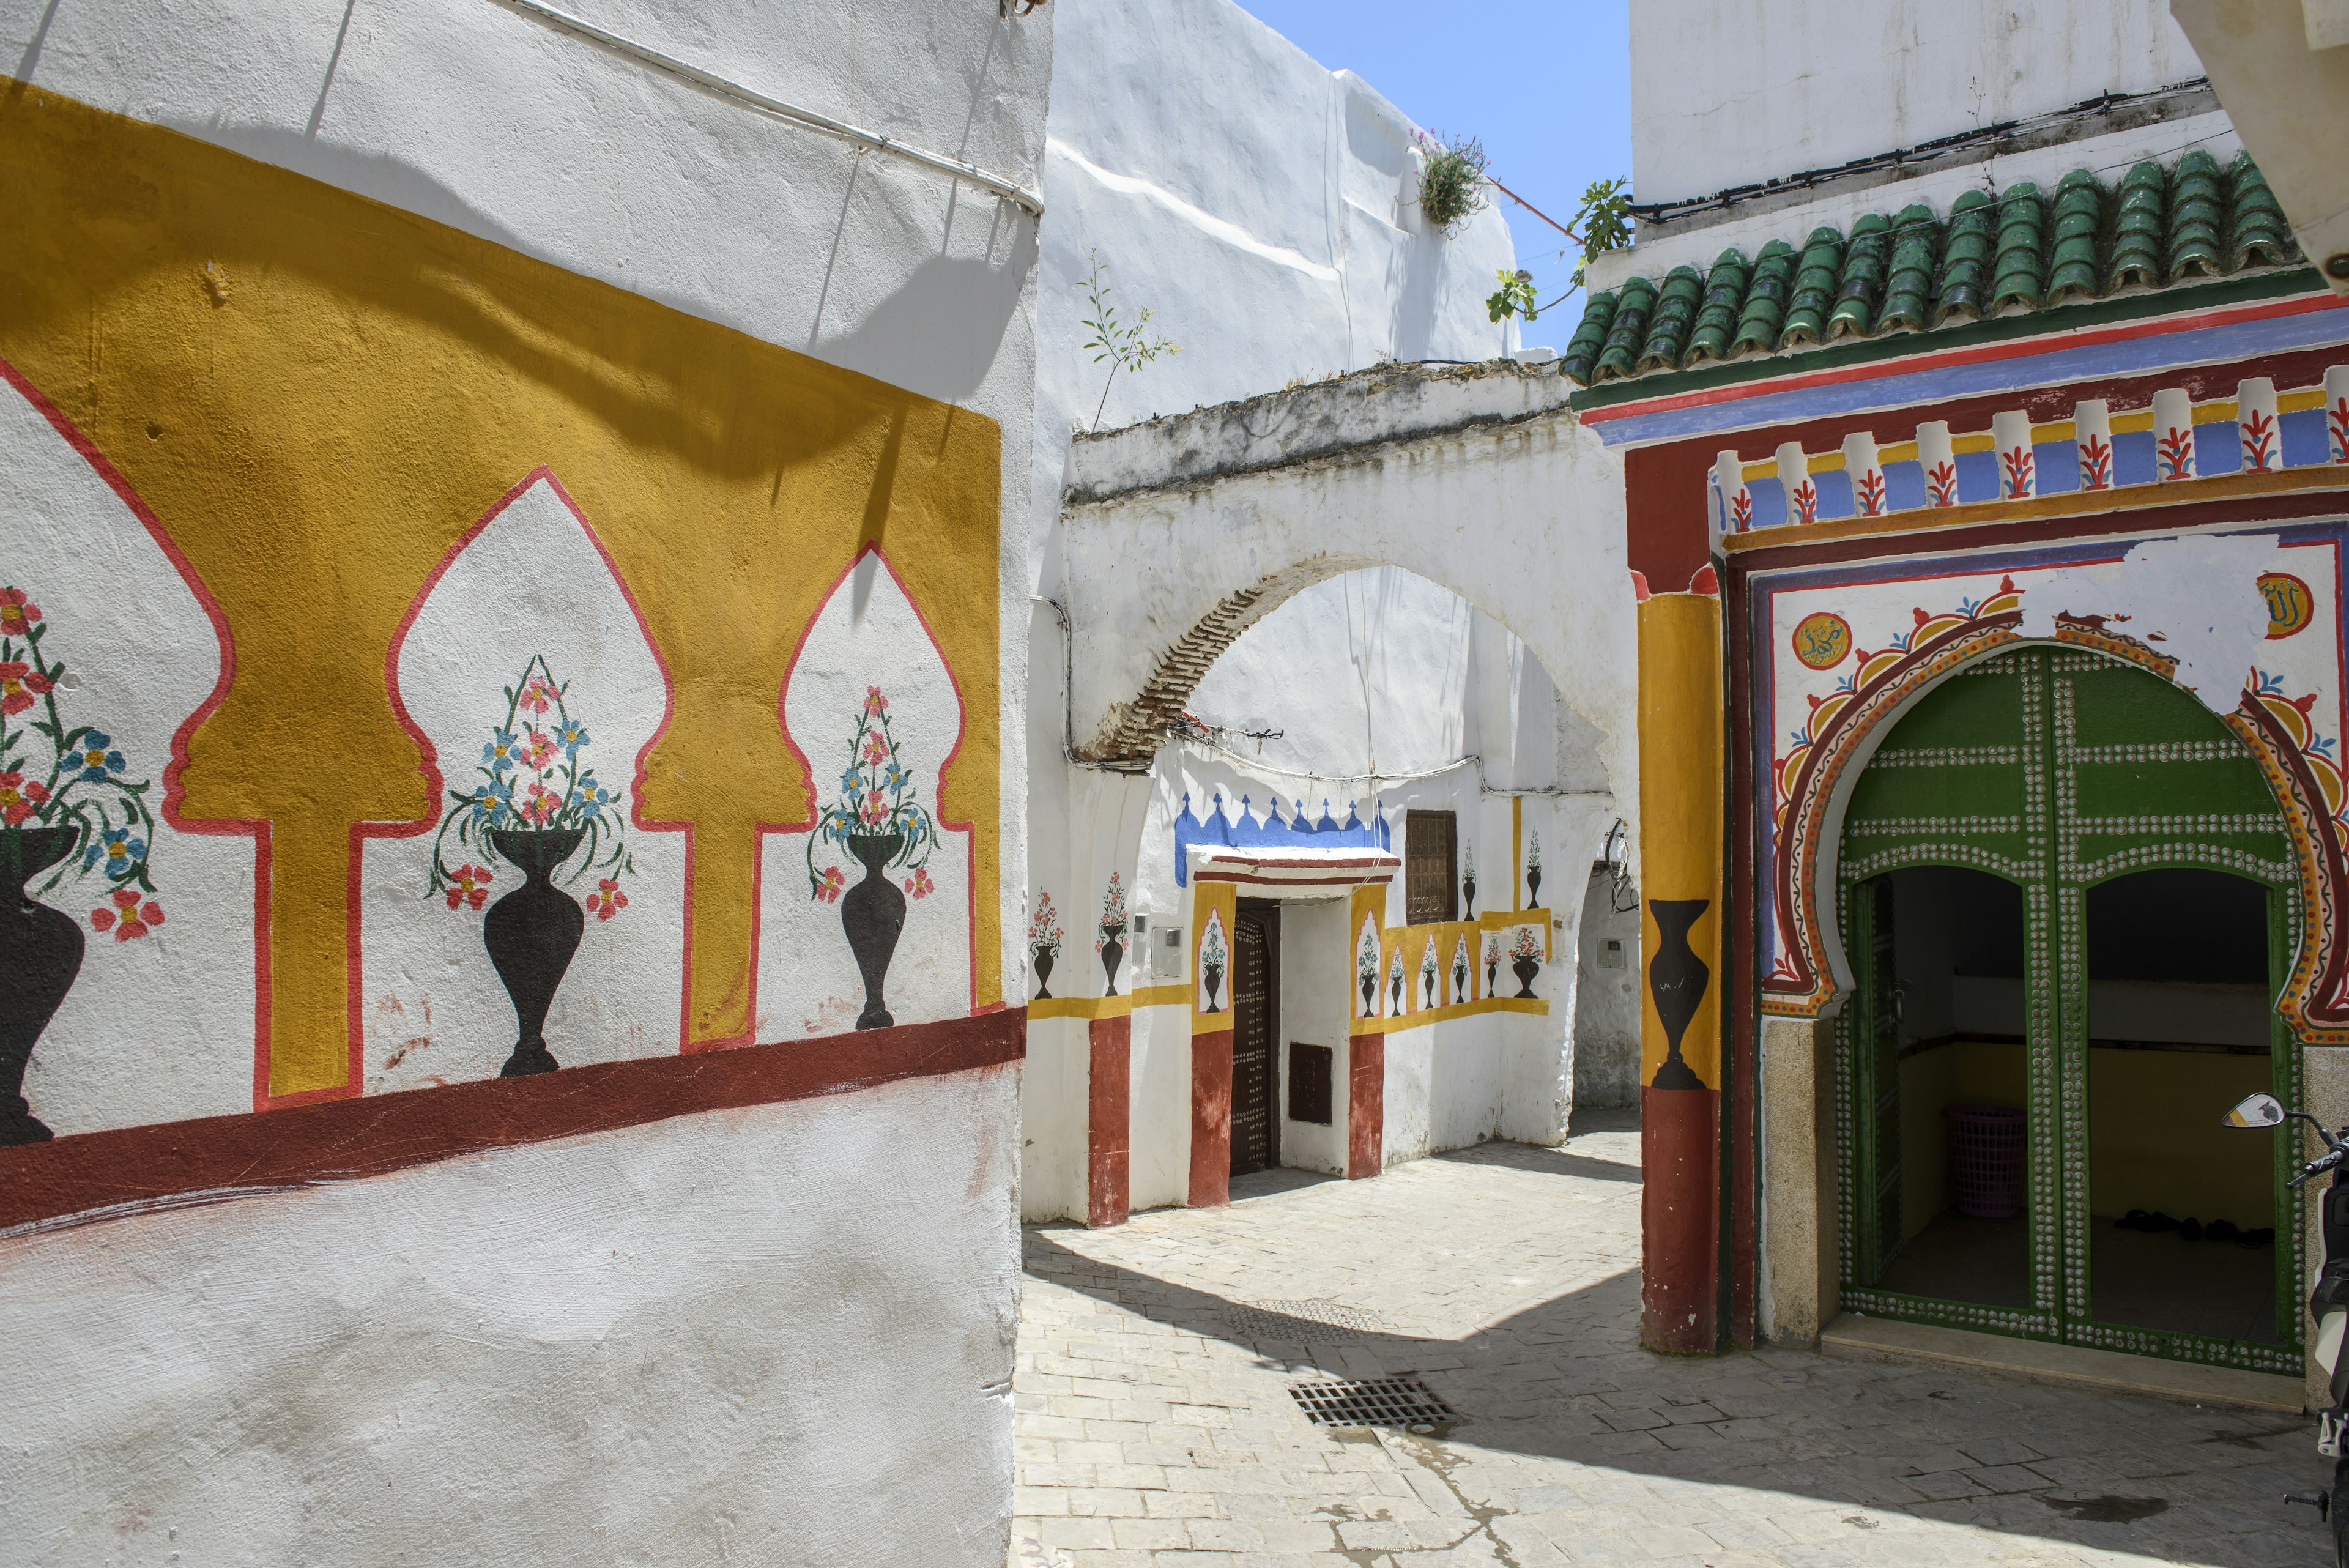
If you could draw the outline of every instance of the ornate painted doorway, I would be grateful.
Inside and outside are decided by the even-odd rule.
[[[1968,667],[1930,692],[1890,731],[1855,784],[1842,829],[1839,910],[1857,990],[1838,1013],[1837,1145],[1847,1310],[2294,1375],[2301,1366],[2298,1196],[2284,1190],[2293,1143],[2222,1130],[2220,1116],[2241,1095],[2262,1087],[2297,1104],[2300,1050],[2271,1005],[2290,966],[2293,882],[2282,815],[2249,753],[2194,696],[2141,668],[2074,648],[2033,645]]]

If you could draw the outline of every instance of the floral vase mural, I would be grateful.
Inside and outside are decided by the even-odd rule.
[[[147,855],[157,827],[146,799],[150,784],[128,778],[129,763],[109,734],[85,724],[69,724],[58,700],[67,666],[44,650],[50,628],[37,603],[14,586],[0,588],[0,1147],[47,1141],[54,1133],[30,1108],[22,1088],[34,1049],[79,975],[87,941],[78,920],[35,898],[96,873],[109,898],[89,913],[91,926],[119,942],[142,938],[163,922],[163,909],[153,900]]]
[[[841,922],[864,986],[864,1006],[854,1023],[858,1031],[888,1026],[895,1023],[884,999],[887,971],[905,923],[907,900],[926,898],[936,888],[926,867],[936,838],[936,823],[910,774],[900,763],[886,695],[879,687],[868,687],[849,746],[849,762],[839,781],[840,794],[823,813],[807,846],[807,871],[812,898],[841,905]],[[843,846],[863,868],[864,876],[851,887],[838,865],[816,868],[815,853],[823,844]],[[902,888],[892,877],[902,871]]]
[[[1485,972],[1485,994],[1488,999],[1495,993],[1497,971],[1501,959],[1501,945],[1497,936],[1488,936],[1485,941],[1483,958]]]
[[[1105,975],[1105,996],[1118,996],[1117,981],[1124,950],[1123,940],[1128,928],[1126,896],[1120,873],[1112,872],[1103,897],[1094,950],[1101,959]]]
[[[810,844],[792,843],[789,828],[767,837],[758,930],[757,1039],[800,1038],[968,1016],[977,1004],[973,823],[953,818],[954,762],[965,739],[962,697],[923,613],[880,548],[867,545],[838,576],[807,630],[783,685],[783,737],[808,760]],[[1057,913],[1028,935],[1050,935],[1061,919]],[[1060,993],[1071,992],[1067,971],[1054,970]],[[993,908],[997,889],[988,887],[983,907]]]
[[[1452,961],[1453,1001],[1456,1003],[1466,1000],[1469,969],[1469,950],[1464,932],[1456,939]]]
[[[619,880],[631,872],[619,794],[600,780],[584,755],[592,740],[543,656],[534,654],[505,692],[505,719],[482,747],[473,788],[450,791],[450,803],[435,840],[426,897],[442,899],[450,911],[486,909],[482,941],[514,1012],[519,1035],[500,1075],[519,1076],[555,1071],[559,1064],[544,1037],[545,1019],[584,935],[587,910],[567,889],[595,872],[597,885],[588,898],[601,921],[608,921],[627,903]],[[500,864],[520,877],[520,884],[490,901]],[[554,877],[575,855],[579,863],[558,887]],[[467,850],[489,863],[475,865]]]
[[[1473,846],[1464,846],[1463,856],[1462,888],[1464,900],[1463,919],[1473,919],[1476,887],[1475,859]]]
[[[1375,922],[1366,915],[1361,933],[1356,956],[1357,981],[1361,995],[1361,1017],[1377,1016],[1376,995],[1379,981],[1379,943]]]
[[[434,786],[429,816],[358,826],[362,895],[354,914],[350,1028],[362,1044],[366,1091],[381,1093],[677,1053],[682,1041],[686,846],[683,832],[645,821],[644,760],[671,715],[669,674],[627,588],[591,526],[551,473],[540,469],[521,481],[455,543],[420,588],[391,649],[388,696]]]
[[[1432,937],[1423,944],[1419,971],[1423,1008],[1433,1008],[1436,1002],[1435,992],[1440,972],[1434,940]]]
[[[1393,951],[1389,971],[1390,1016],[1399,1016],[1405,1011],[1403,1001],[1406,980],[1402,947],[1399,943]]]
[[[1541,879],[1541,855],[1537,830],[1529,830],[1527,837],[1526,866],[1527,908],[1540,908],[1538,890]]]
[[[14,366],[0,358],[0,1145],[254,1109],[264,1057],[268,905],[256,898],[267,813],[239,807],[295,779],[332,790],[342,781],[335,763],[254,756],[216,731],[191,759],[188,743],[227,692],[228,634],[205,583],[104,452]],[[204,792],[219,816],[189,825],[178,815],[183,784]]]
[[[1532,982],[1541,969],[1541,945],[1534,927],[1518,927],[1510,951],[1512,970],[1520,982],[1520,990],[1514,995],[1518,999],[1533,999]]]
[[[1223,1010],[1218,1001],[1218,992],[1227,972],[1230,948],[1220,921],[1220,910],[1211,910],[1201,936],[1199,961],[1206,1002],[1203,1012],[1216,1014]]]
[[[1038,905],[1030,919],[1028,942],[1032,970],[1036,977],[1035,1001],[1050,999],[1049,981],[1051,970],[1062,949],[1064,932],[1059,924],[1059,916],[1047,891],[1040,889]]]

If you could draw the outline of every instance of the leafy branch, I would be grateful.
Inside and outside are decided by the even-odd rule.
[[[1495,323],[1515,316],[1531,323],[1543,309],[1553,309],[1584,286],[1588,264],[1597,256],[1629,245],[1630,234],[1629,180],[1619,178],[1590,182],[1568,223],[1560,225],[1508,192],[1514,200],[1550,223],[1580,248],[1581,258],[1564,294],[1545,304],[1537,304],[1530,273],[1498,271],[1501,287],[1487,298],[1488,318]]]
[[[1138,320],[1130,326],[1122,322],[1111,296],[1113,288],[1103,279],[1104,266],[1096,251],[1091,253],[1092,267],[1085,284],[1092,314],[1081,322],[1094,334],[1081,348],[1095,350],[1093,363],[1110,362],[1111,367],[1097,410],[1092,428],[1098,428],[1115,374],[1121,369],[1135,371],[1161,356],[1180,353],[1180,347],[1168,338],[1150,338],[1146,330],[1152,313],[1147,307],[1140,308]]]

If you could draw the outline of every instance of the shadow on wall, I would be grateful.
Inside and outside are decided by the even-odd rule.
[[[1639,978],[1640,919],[1639,910],[1615,912],[1612,878],[1603,865],[1594,867],[1583,899],[1573,1041],[1574,1104],[1578,1107],[1623,1108],[1637,1105],[1640,1054]]]
[[[852,332],[816,343],[822,357],[848,369],[947,402],[968,398],[984,383],[1019,304],[1037,255],[1034,224],[1018,223],[1009,254],[996,265],[961,256],[935,256],[922,263],[901,286],[874,306]]]

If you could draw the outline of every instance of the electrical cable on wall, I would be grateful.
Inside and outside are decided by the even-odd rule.
[[[495,4],[774,119],[978,185],[1010,202],[1040,220],[1044,210],[1041,195],[1015,182],[968,162],[872,132],[844,121],[788,103],[605,29],[535,0],[492,0]]]

